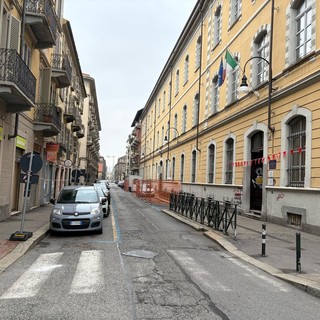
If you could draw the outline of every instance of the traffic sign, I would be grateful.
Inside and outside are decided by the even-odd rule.
[[[32,161],[31,170],[32,173],[36,173],[40,171],[42,167],[43,163],[41,157],[36,153],[32,153],[33,157]],[[31,153],[27,153],[23,155],[20,160],[20,166],[23,172],[27,173],[29,169],[30,160],[31,156]]]

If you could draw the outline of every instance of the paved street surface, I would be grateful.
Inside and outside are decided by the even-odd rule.
[[[8,254],[4,253],[0,263],[0,297],[1,319],[7,320],[34,319],[58,320],[105,319],[115,320],[184,319],[211,319],[319,319],[320,299],[301,290],[287,282],[273,276],[234,254],[225,250],[213,238],[204,235],[203,231],[198,230],[161,211],[165,207],[148,204],[137,199],[132,195],[113,185],[111,192],[112,196],[112,211],[109,217],[104,220],[104,231],[103,235],[85,234],[46,235],[45,228],[49,227],[37,220],[37,228],[32,231],[31,216],[27,216],[30,224],[26,224],[26,230],[35,232],[34,236],[40,239],[37,245],[25,252],[21,243]],[[51,207],[43,210],[38,217],[44,223],[44,215],[48,216]],[[24,254],[18,259],[14,260],[13,256],[18,248]],[[0,235],[5,233],[4,224],[0,224]],[[230,239],[229,245],[235,246],[235,241]],[[218,235],[222,243],[226,239]],[[252,237],[257,237],[251,229]]]

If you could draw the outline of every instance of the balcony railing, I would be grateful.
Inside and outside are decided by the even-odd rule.
[[[69,123],[75,120],[76,114],[76,110],[74,105],[74,101],[72,100],[70,100],[68,104],[67,103],[66,108],[64,113],[64,117],[67,123]]]
[[[56,37],[58,26],[58,20],[52,4],[52,0],[26,0],[26,22],[30,27],[37,41],[35,47],[40,49],[49,48],[56,44]],[[23,5],[23,0],[20,0],[21,6]]]
[[[7,112],[20,112],[28,110],[34,105],[35,101],[36,83],[36,79],[30,70],[15,49],[8,49],[0,48],[0,84],[1,90],[0,97],[10,106],[7,110]]]
[[[67,87],[71,85],[72,75],[72,70],[70,62],[68,56],[64,54],[52,54],[52,59],[51,63],[52,69],[52,77],[56,79],[58,83],[57,84],[59,88],[62,88]]]
[[[43,135],[47,137],[52,136],[58,135],[60,133],[61,129],[61,114],[60,109],[55,106],[57,105],[51,104],[38,103],[36,106],[35,120],[35,124],[34,129],[37,131],[43,131]]]

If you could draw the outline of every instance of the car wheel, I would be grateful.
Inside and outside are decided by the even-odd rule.
[[[106,217],[108,217],[110,213],[110,206],[108,204],[107,210]]]
[[[100,228],[102,229],[97,230],[97,234],[103,234],[103,228]]]

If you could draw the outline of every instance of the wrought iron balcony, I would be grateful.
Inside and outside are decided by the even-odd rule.
[[[30,28],[36,40],[35,47],[41,49],[53,47],[56,43],[56,37],[58,26],[58,20],[52,4],[52,0],[26,0],[26,23]],[[22,6],[23,1],[24,0],[20,0]]]
[[[85,129],[84,125],[82,125],[80,131],[79,130],[76,134],[78,138],[79,139],[84,137],[85,135]]]
[[[65,119],[67,123],[73,122],[75,120],[76,116],[76,110],[74,106],[74,102],[73,101],[69,101],[68,105],[66,107],[64,114],[64,119]]]
[[[34,129],[36,131],[42,131],[44,136],[46,137],[55,136],[59,134],[61,130],[61,110],[53,104],[49,104],[39,103],[36,106]]]
[[[81,130],[82,123],[81,116],[79,112],[79,110],[77,110],[76,113],[76,117],[71,126],[72,132],[76,132]]]
[[[93,140],[92,135],[89,135],[88,133],[87,138],[87,146],[92,146],[93,144]]]
[[[68,56],[64,54],[52,54],[52,59],[51,63],[52,69],[52,77],[56,79],[58,88],[63,88],[67,87],[71,85],[72,77],[72,70],[70,62]]]
[[[28,67],[21,58],[15,49],[8,49],[0,48],[0,98],[6,102],[6,111],[10,113],[14,113],[26,111],[35,105],[36,79]]]

